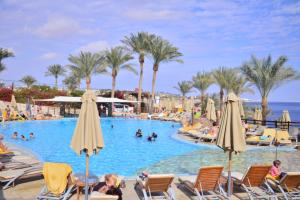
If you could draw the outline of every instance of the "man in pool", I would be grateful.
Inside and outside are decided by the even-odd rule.
[[[21,135],[21,140],[24,141],[28,141],[28,139],[25,139],[27,138],[23,135]]]
[[[29,137],[30,139],[34,139],[35,137],[33,132],[32,131],[29,135]]]
[[[97,185],[94,187],[94,191],[99,191],[97,192],[103,193],[109,195],[116,195],[118,196],[118,200],[122,200],[122,193],[120,183],[121,183],[116,175],[112,174],[109,174],[105,175],[105,182],[101,182]]]
[[[18,132],[15,131],[12,135],[11,138],[14,139],[18,139]]]
[[[152,138],[156,139],[158,136],[154,131],[152,134]]]
[[[136,137],[142,137],[143,135],[141,129],[138,129],[136,133]]]

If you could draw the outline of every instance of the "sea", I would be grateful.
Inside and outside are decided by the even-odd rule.
[[[268,104],[268,108],[270,111],[270,112],[267,118],[269,120],[277,120],[281,117],[283,109],[284,110],[288,110],[291,118],[292,123],[293,122],[300,122],[300,102],[269,102]],[[244,105],[247,107],[255,108],[256,107],[260,107],[261,103],[259,102],[246,102]]]

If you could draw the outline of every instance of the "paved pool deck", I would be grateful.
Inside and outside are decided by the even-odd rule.
[[[0,200],[32,200],[36,198],[40,191],[43,186],[44,181],[41,178],[40,180],[28,181],[21,183],[18,184],[14,187],[9,188],[5,190],[0,189]],[[122,189],[123,193],[123,200],[142,200],[143,198],[142,194],[139,189],[134,189],[135,181],[133,180],[126,180],[126,188]],[[176,197],[177,200],[195,200],[197,199],[195,195],[183,188],[178,188],[179,182],[178,184],[177,178],[174,182],[173,187]],[[246,194],[242,192],[239,192],[231,197],[233,200],[238,199],[248,199]],[[77,195],[75,190],[75,193],[71,196],[70,200],[77,200]],[[81,195],[79,199],[82,200],[84,199],[84,195]],[[155,198],[153,199],[157,199],[159,198]]]

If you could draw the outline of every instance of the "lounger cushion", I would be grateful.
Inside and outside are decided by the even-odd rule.
[[[108,195],[95,191],[93,191],[90,196],[90,200],[117,200],[118,198],[118,196],[114,195]]]

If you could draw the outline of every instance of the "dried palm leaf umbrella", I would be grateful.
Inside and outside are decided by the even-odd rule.
[[[291,120],[288,110],[283,110],[282,116],[280,118],[281,125],[281,129],[288,129],[289,124],[291,121]]]
[[[206,112],[206,116],[208,120],[215,121],[217,120],[215,106],[214,107],[214,102],[213,100],[209,98],[207,102]]]
[[[17,104],[14,94],[12,94],[11,99],[11,105],[14,109],[16,112],[18,109]]]
[[[245,136],[240,115],[239,104],[239,99],[234,93],[229,93],[226,99],[224,108],[220,123],[220,127],[217,140],[217,146],[223,149],[224,151],[229,153],[228,172],[228,197],[232,196],[231,195],[231,181],[232,159],[232,154],[233,152],[237,153],[245,151],[246,147]]]
[[[239,104],[240,116],[243,117],[245,116],[243,105],[243,103],[242,99],[239,99]]]
[[[257,109],[256,107],[253,113],[252,119],[254,120],[258,120],[257,119],[258,107]]]
[[[71,144],[71,148],[79,155],[85,152],[86,158],[86,167],[85,190],[85,200],[89,199],[88,198],[88,187],[89,165],[89,157],[94,154],[96,154],[104,147],[104,143],[102,135],[102,132],[100,124],[100,120],[97,108],[96,101],[96,96],[94,92],[88,89],[83,95],[81,99],[82,103],[81,108],[74,133],[72,139]]]

